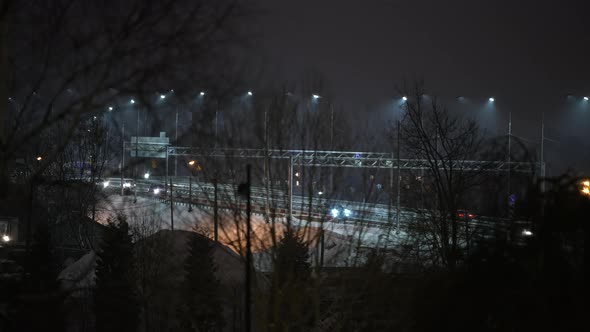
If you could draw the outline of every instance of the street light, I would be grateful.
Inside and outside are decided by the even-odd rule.
[[[130,102],[131,104],[135,104],[135,100],[133,99],[131,99]]]
[[[112,111],[113,109],[112,105],[111,107],[110,105],[108,108],[109,111]]]
[[[583,99],[584,101],[588,101],[589,99],[589,97],[588,96],[584,96]]]
[[[149,179],[150,175],[149,172],[146,172],[144,175],[144,179]]]
[[[190,160],[188,163],[189,166],[193,166],[195,164],[195,160]]]
[[[252,96],[253,94],[253,92],[252,91],[248,91],[247,94],[247,95]]]
[[[202,90],[200,93],[200,96],[204,96],[205,94],[204,90],[203,92]]]
[[[494,97],[490,97],[488,100],[490,101],[488,102],[494,102],[495,100],[495,98]]]
[[[318,99],[322,97],[316,94],[312,94],[312,96],[314,99]]]
[[[37,156],[36,159],[37,161],[41,161],[42,159],[42,157],[41,156]]]
[[[166,97],[166,95],[161,94],[160,97],[160,99],[165,99]]]
[[[403,101],[407,101],[409,99],[405,96],[403,96],[402,99]]]

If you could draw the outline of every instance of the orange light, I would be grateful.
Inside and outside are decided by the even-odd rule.
[[[196,161],[192,160],[187,163],[191,166],[192,166],[196,163],[194,162]]]
[[[590,187],[590,180],[585,180],[587,181],[582,182],[583,186],[588,187]]]
[[[37,161],[41,161],[42,159],[42,157],[41,156],[37,156],[36,159]]]
[[[590,188],[586,187],[582,189],[582,193],[588,195],[590,195]]]

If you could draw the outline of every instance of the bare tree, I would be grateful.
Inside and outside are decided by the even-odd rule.
[[[461,236],[466,234],[460,234],[461,229],[465,230],[469,225],[467,216],[459,216],[457,212],[465,206],[468,191],[478,183],[481,170],[474,170],[467,164],[467,160],[478,160],[482,155],[482,139],[479,128],[474,121],[458,116],[453,115],[433,97],[427,99],[421,86],[417,85],[412,93],[408,93],[403,109],[405,113],[398,126],[404,155],[411,159],[419,159],[424,161],[424,172],[423,185],[421,218],[416,223],[420,235],[427,239],[424,244],[433,251],[431,258],[433,263],[442,265],[450,269],[454,269],[460,256]]]

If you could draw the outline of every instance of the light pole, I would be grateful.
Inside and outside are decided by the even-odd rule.
[[[330,109],[330,143],[329,147],[330,151],[334,151],[334,110],[333,103],[329,101],[327,103]],[[330,182],[329,187],[330,193],[333,193],[333,181],[334,183],[333,174],[333,167],[330,167]],[[312,100],[317,104],[319,104],[321,98],[323,97],[317,94],[312,94]]]

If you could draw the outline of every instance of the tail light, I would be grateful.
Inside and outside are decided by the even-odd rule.
[[[464,217],[464,213],[459,213],[458,216],[459,218],[463,218]]]
[[[474,219],[474,215],[470,213],[469,215],[468,213],[468,218],[472,219],[473,217]]]

